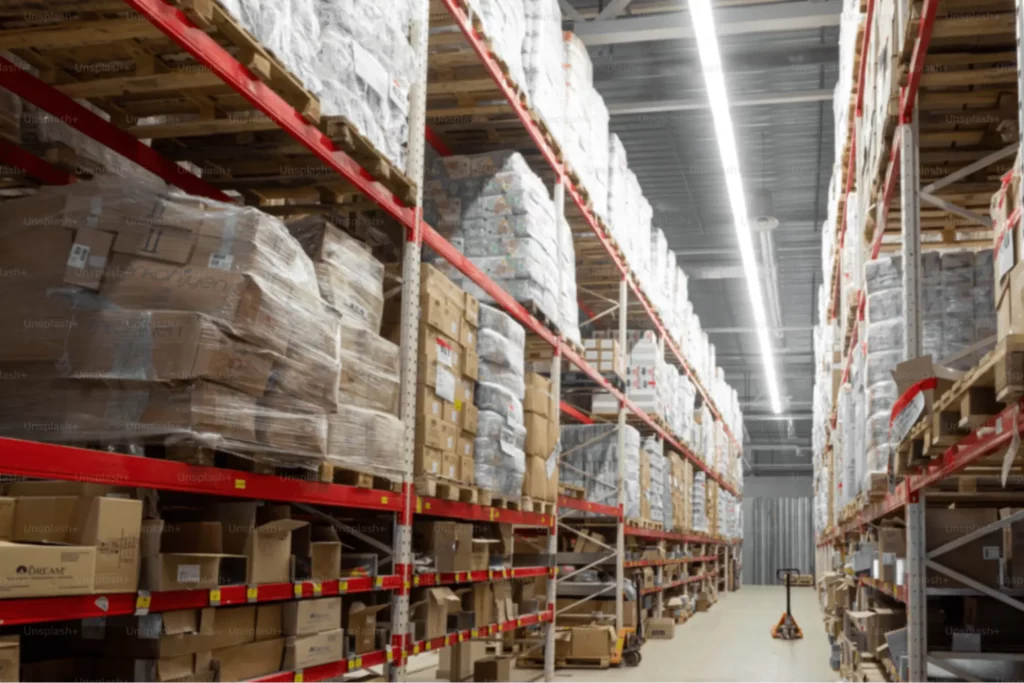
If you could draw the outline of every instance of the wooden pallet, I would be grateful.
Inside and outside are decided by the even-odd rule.
[[[934,402],[932,412],[913,427],[906,438],[898,445],[895,468],[896,474],[905,474],[915,467],[925,464],[932,458],[940,456],[973,430],[983,425],[1004,409],[1005,405],[1014,403],[1024,396],[1024,335],[1009,335],[999,341],[994,349],[981,358],[978,364],[968,371]]]
[[[492,507],[517,511],[521,511],[523,508],[522,498],[518,499],[509,498],[492,493],[490,506]]]
[[[813,575],[807,574],[798,574],[789,578],[789,585],[795,587],[814,587],[814,579]]]
[[[626,523],[627,525],[649,530],[656,530],[661,531],[664,527],[662,523],[644,519],[637,519],[626,519]]]
[[[551,502],[538,500],[524,495],[520,502],[522,511],[550,515],[555,515],[556,504]]]
[[[144,444],[146,456],[206,467],[213,467],[259,474],[271,475],[292,480],[316,482],[321,481],[320,467],[323,462],[310,456],[292,455],[275,452],[271,453],[256,451],[248,452],[219,450],[195,443],[175,441],[165,444],[155,442],[162,437],[156,437],[153,443]]]
[[[444,500],[474,504],[480,504],[480,489],[469,485],[433,475],[421,474],[416,477],[414,482],[416,495],[424,497],[438,498]]]
[[[580,500],[584,500],[586,495],[586,491],[584,487],[560,483],[559,486],[559,495]]]
[[[385,477],[350,468],[329,461],[320,464],[319,471],[319,482],[339,484],[364,488],[390,491],[396,493],[401,492],[401,483]]]
[[[108,0],[79,0],[69,4],[75,11],[40,12],[38,0],[10,0],[0,11],[0,41],[36,70],[52,76],[52,85],[64,95],[89,102],[110,116],[110,121],[135,137],[153,140],[153,148],[175,161],[189,161],[203,171],[204,179],[221,189],[239,191],[248,203],[274,205],[289,200],[316,204],[323,211],[333,210],[333,205],[363,197],[308,150],[150,22],[133,13],[128,5]],[[297,110],[307,124],[320,127],[341,149],[355,158],[371,175],[406,203],[415,202],[415,187],[407,177],[342,119],[321,117],[319,100],[287,68],[214,0],[173,0],[173,4],[272,91]]]

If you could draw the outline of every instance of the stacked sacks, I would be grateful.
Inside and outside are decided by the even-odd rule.
[[[664,524],[667,520],[671,520],[671,516],[666,517],[666,506],[665,487],[668,480],[666,469],[666,459],[664,455],[662,441],[655,437],[646,437],[643,442],[643,447],[649,467],[649,485],[644,492],[649,508],[649,513],[645,518],[655,523]],[[671,506],[670,500],[667,506]]]
[[[899,256],[874,259],[865,266],[867,349],[865,388],[866,397],[856,405],[863,405],[867,416],[865,477],[870,478],[870,473],[886,472],[890,453],[889,427],[892,405],[897,395],[896,385],[891,373],[903,358],[905,322],[903,316],[902,262]],[[846,410],[855,413],[857,409],[851,394]],[[846,467],[853,467],[853,451]],[[856,491],[861,486],[860,479],[856,479]],[[865,485],[870,485],[870,479],[865,479]]]
[[[168,187],[103,177],[57,189],[44,189],[34,197],[10,203],[1,236],[3,267],[22,269],[26,276],[5,290],[12,298],[2,311],[12,331],[0,344],[0,364],[26,381],[19,392],[4,396],[5,434],[140,452],[142,445],[161,445],[195,461],[213,457],[198,445],[269,463],[312,468],[328,457],[357,467],[372,461],[377,472],[400,472],[400,420],[387,413],[340,404],[342,315],[322,299],[313,263],[280,221],[251,209],[184,195]],[[339,449],[332,449],[334,422],[346,434]]]
[[[556,324],[562,321],[562,295],[559,289],[559,264],[563,281],[575,281],[574,268],[566,273],[569,263],[564,259],[559,262],[559,231],[556,225],[554,206],[543,183],[518,152],[500,151],[480,155],[439,157],[432,166],[425,186],[424,201],[425,217],[483,272],[519,302],[533,305]],[[433,259],[436,267],[482,302],[493,302],[492,298],[440,257]]]
[[[608,195],[607,176],[609,164],[608,143],[609,114],[601,96],[593,87],[593,68],[585,44],[571,32],[564,35],[564,55],[566,94],[566,115],[561,144],[563,153],[570,168],[579,178],[581,184],[588,193],[596,214],[603,219],[608,219]]]
[[[527,36],[528,17],[525,0],[466,0],[472,14],[483,25],[483,33],[487,37],[490,49],[504,64],[505,69],[515,83],[525,88],[526,80],[524,73],[523,47]]]
[[[585,500],[608,505],[615,505],[618,477],[617,426],[612,424],[595,425],[566,425],[561,428],[562,457],[559,470],[559,480],[562,484],[585,488]],[[632,519],[640,519],[641,507],[641,441],[639,432],[631,426],[625,428],[625,450],[623,454],[625,471],[624,486],[625,517]]]
[[[561,296],[559,302],[559,330],[570,340],[582,345],[582,340],[579,325],[579,311],[575,271],[575,252],[572,232],[568,222],[563,219],[558,229],[559,247],[561,290]]]
[[[478,409],[478,429],[475,441],[475,485],[507,498],[518,499],[522,490],[526,464],[525,445],[527,433],[522,402],[526,392],[524,372],[525,333],[522,327],[506,314],[489,306],[481,305],[477,347],[479,363],[475,401]]]
[[[691,499],[692,503],[692,530],[698,532],[709,532],[708,525],[706,491],[706,473],[703,471],[694,472],[693,479],[692,495]]]
[[[563,72],[562,17],[558,0],[525,0],[526,22],[526,34],[522,49],[525,83],[532,108],[539,116],[556,140],[561,141],[563,136],[565,97],[565,80]]]
[[[367,0],[289,0],[285,2],[267,2],[260,0],[224,0],[223,6],[320,100],[322,116],[342,116],[354,125],[373,145],[399,167],[404,168],[408,135],[409,89],[415,76],[416,60],[408,35],[413,6],[411,0],[400,0],[383,4]]]

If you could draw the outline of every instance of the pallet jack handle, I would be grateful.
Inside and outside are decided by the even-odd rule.
[[[777,569],[777,580],[783,580],[786,588],[786,614],[791,616],[790,587],[790,576],[799,574],[799,570],[795,568]]]

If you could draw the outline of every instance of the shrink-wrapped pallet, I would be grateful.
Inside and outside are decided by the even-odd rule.
[[[664,489],[667,480],[666,467],[666,459],[664,453],[662,441],[655,437],[648,437],[643,440],[643,448],[646,454],[650,470],[650,486],[644,493],[647,499],[649,507],[649,520],[657,524],[664,524],[666,520],[665,514],[666,508]]]
[[[558,0],[524,0],[526,16],[526,31],[522,49],[525,78],[525,86],[529,96],[531,106],[556,140],[560,142],[563,137],[566,89],[563,69],[562,16]]]
[[[618,476],[618,446],[617,425],[566,425],[561,428],[562,457],[559,469],[559,480],[562,484],[584,488],[586,500],[607,505],[615,505]],[[627,518],[638,519],[641,513],[640,464],[641,442],[639,432],[631,426],[625,426],[625,450],[623,454],[625,471],[624,486],[624,513]]]

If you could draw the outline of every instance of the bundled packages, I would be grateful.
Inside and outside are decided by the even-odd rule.
[[[12,436],[138,451],[149,444],[171,448],[203,446],[277,464],[310,467],[329,457],[343,465],[398,476],[402,427],[397,417],[397,350],[369,331],[344,338],[349,318],[322,297],[315,263],[279,220],[252,209],[184,195],[166,186],[105,177],[41,192],[35,196],[10,203],[0,236],[3,269],[25,274],[11,282],[2,314],[13,332],[0,341],[0,363],[24,383],[4,396],[4,432]],[[359,355],[349,374],[342,373],[342,348]],[[337,237],[337,229],[323,222],[319,229],[322,244]],[[390,376],[390,384],[363,381],[359,374]],[[362,397],[356,406],[342,401],[342,394]]]
[[[559,477],[563,484],[584,488],[586,500],[607,505],[615,505],[618,476],[618,441],[616,425],[566,425],[561,428],[562,461]],[[648,505],[641,494],[647,487],[642,486],[642,452],[639,431],[628,425],[625,429],[625,452],[620,456],[624,459],[625,473],[623,482],[624,490],[625,517],[632,519],[641,519],[642,508]]]

